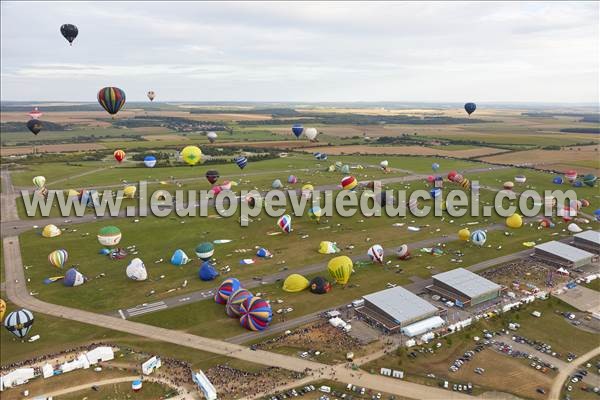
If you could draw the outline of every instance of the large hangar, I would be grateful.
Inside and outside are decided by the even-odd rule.
[[[433,285],[427,287],[428,290],[454,301],[457,306],[462,307],[474,306],[497,298],[501,295],[502,290],[501,286],[466,269],[462,268],[458,268],[453,270],[438,274],[433,276]]]
[[[573,236],[574,239],[572,245],[583,250],[591,252],[591,253],[600,254],[600,232],[592,230],[586,230]]]
[[[542,244],[536,245],[534,252],[534,257],[546,262],[560,267],[577,268],[590,264],[596,256],[589,252],[558,241],[551,241]]]

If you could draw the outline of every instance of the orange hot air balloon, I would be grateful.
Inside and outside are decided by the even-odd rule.
[[[125,158],[126,157],[126,153],[122,150],[119,149],[114,152],[114,158],[115,158],[117,162],[121,163]]]

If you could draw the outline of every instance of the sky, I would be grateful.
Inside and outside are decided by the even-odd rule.
[[[129,101],[145,100],[147,90],[155,90],[158,101],[270,101],[323,102],[327,101],[500,102],[598,103],[599,99],[599,2],[347,2],[88,2],[1,2],[1,101],[95,101],[97,91],[104,86],[117,86],[125,90]],[[78,25],[79,35],[71,48],[58,30],[64,22]]]

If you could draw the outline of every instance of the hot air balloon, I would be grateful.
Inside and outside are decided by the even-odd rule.
[[[458,236],[460,240],[464,241],[468,241],[471,235],[471,233],[469,229],[467,228],[463,228],[458,231]]]
[[[283,232],[288,233],[290,233],[292,229],[292,219],[290,215],[286,214],[285,214],[278,219],[277,224]]]
[[[122,89],[115,87],[105,87],[98,92],[97,99],[100,104],[109,114],[114,115],[118,113],[124,105],[126,101],[126,97],[125,93]]]
[[[184,162],[189,165],[194,165],[201,161],[202,153],[199,147],[191,145],[190,146],[186,146],[181,152],[181,156]]]
[[[547,218],[544,218],[539,221],[539,225],[542,227],[547,228],[554,228],[555,226],[555,225],[551,220]]]
[[[576,171],[574,170],[568,170],[567,172],[566,170],[565,176],[570,183],[572,183],[576,180],[578,175]]]
[[[584,184],[590,187],[593,187],[597,179],[597,178],[595,175],[591,174],[586,174],[582,179]]]
[[[176,266],[181,266],[186,264],[189,262],[189,258],[185,252],[181,249],[177,249],[173,254],[170,260],[171,264],[172,264]]]
[[[287,180],[288,184],[296,184],[298,180],[296,176],[294,175],[290,175]]]
[[[433,165],[431,166],[433,171],[436,172],[439,170],[440,166],[438,163],[435,162],[431,164]]]
[[[45,186],[46,178],[43,176],[35,176],[32,180],[36,188],[40,189],[44,187]]]
[[[376,263],[383,264],[384,260],[384,251],[382,246],[378,244],[374,244],[376,245],[371,246],[368,251],[367,254],[371,260],[372,262]]]
[[[442,196],[442,190],[439,188],[432,188],[430,191],[430,195],[432,199],[434,199],[438,197]]]
[[[247,329],[254,331],[261,331],[267,328],[272,319],[272,310],[270,304],[259,297],[254,297],[248,298],[241,304],[240,311],[240,324]]]
[[[199,278],[204,281],[210,281],[215,279],[219,274],[218,272],[209,261],[204,261],[199,269],[198,274]]]
[[[339,256],[332,259],[328,262],[328,270],[333,279],[339,284],[346,285],[348,282],[353,269],[353,262],[349,257],[345,256]]]
[[[296,124],[292,126],[292,133],[298,138],[301,136],[304,130],[303,126],[300,124]]]
[[[486,233],[482,230],[477,230],[472,233],[471,238],[471,242],[476,245],[480,247],[484,245],[487,239],[487,237]]]
[[[576,224],[575,223],[571,223],[567,226],[567,230],[572,233],[579,233],[583,231],[583,229]]]
[[[526,182],[526,176],[522,175],[518,175],[514,177],[514,181],[517,183],[522,184]]]
[[[433,183],[435,181],[435,177],[433,175],[429,175],[427,178],[428,183]]]
[[[64,286],[70,287],[74,287],[82,285],[87,279],[78,271],[74,268],[70,268],[70,269],[66,271],[63,281]]]
[[[60,27],[60,31],[63,37],[68,41],[71,46],[73,42],[78,35],[78,29],[75,25],[71,24],[64,24]]]
[[[43,228],[42,232],[42,236],[46,238],[50,238],[55,237],[61,235],[62,231],[59,228],[52,224],[48,224]]]
[[[28,129],[35,135],[36,135],[41,131],[43,126],[41,121],[36,119],[31,119],[26,124]]]
[[[157,158],[156,157],[152,155],[147,155],[149,156],[145,156],[144,161],[144,165],[149,168],[154,168],[157,162]]]
[[[311,198],[314,190],[314,186],[311,184],[304,184],[301,189],[301,193],[302,197],[307,198]]]
[[[254,207],[256,203],[256,199],[254,195],[250,193],[246,195],[244,200],[245,200],[250,207]]]
[[[410,254],[408,246],[406,244],[403,244],[396,250],[396,254],[399,259],[404,260],[410,258]]]
[[[354,190],[358,184],[357,179],[352,176],[347,176],[342,179],[341,184],[343,189],[346,190]]]
[[[523,221],[521,216],[520,215],[515,213],[508,217],[505,222],[508,227],[514,229],[519,228],[523,225]]]
[[[563,182],[563,178],[560,176],[555,176],[552,181],[555,184],[562,184]]]
[[[285,280],[283,284],[283,290],[287,292],[299,292],[305,290],[309,285],[309,281],[303,276],[299,274],[290,274]]]
[[[309,216],[310,219],[317,222],[318,224],[320,221],[320,219],[323,213],[322,209],[318,206],[313,206],[315,207],[310,208],[308,212]]]
[[[152,90],[151,90],[147,92],[147,96],[151,102],[152,101],[153,101],[155,97],[156,96],[154,91]]]
[[[232,182],[228,180],[225,180],[221,186],[220,184],[221,189],[224,190],[230,190],[232,185]]]
[[[596,221],[600,222],[600,209],[596,209],[594,212],[594,214]]]
[[[310,281],[309,285],[309,289],[311,293],[318,294],[323,294],[327,293],[331,290],[331,286],[330,282],[323,277],[319,276],[317,276]]]
[[[389,164],[388,160],[384,160],[380,162],[380,165],[381,169],[386,170],[387,170]]]
[[[48,255],[48,259],[50,264],[54,266],[54,267],[61,268],[64,266],[68,259],[68,254],[66,250],[64,249],[60,249],[52,252]]]
[[[339,253],[340,251],[335,242],[327,241],[321,241],[319,247],[318,252],[321,254],[332,254]]]
[[[39,119],[43,114],[39,109],[38,107],[34,107],[34,109],[28,113],[31,119]]]
[[[227,301],[225,310],[228,316],[232,318],[240,318],[240,311],[242,303],[248,299],[253,297],[252,293],[245,289],[242,288],[237,290],[233,293],[229,297]]]
[[[317,160],[322,161],[327,160],[328,157],[327,154],[318,152],[314,154],[314,156]]]
[[[514,183],[510,181],[506,181],[508,182],[504,182],[503,187],[506,190],[512,190],[514,187]]]
[[[344,174],[349,174],[350,172],[350,166],[348,164],[345,164],[341,167],[340,172]]]
[[[213,184],[216,183],[220,176],[218,171],[214,170],[210,170],[208,171],[207,171],[205,176],[209,183]]]
[[[130,185],[125,187],[123,192],[125,198],[134,198],[137,191],[137,187],[132,185]]]
[[[97,236],[99,243],[104,246],[116,246],[121,241],[122,235],[120,229],[115,226],[107,226],[100,229]]]
[[[208,139],[210,143],[214,143],[217,140],[218,136],[215,132],[212,131],[207,133],[207,139]]]
[[[582,199],[581,201],[581,205],[582,207],[586,207],[590,206],[590,202],[586,199]]]
[[[248,163],[248,159],[244,156],[239,156],[235,158],[234,161],[240,169],[244,169],[245,167]]]
[[[138,258],[133,258],[126,268],[126,274],[129,279],[136,281],[142,281],[146,280],[148,276],[146,268],[142,260]]]
[[[472,102],[469,102],[464,105],[464,108],[466,112],[467,112],[469,116],[476,110],[476,104]]]
[[[312,142],[316,141],[316,140],[318,133],[317,129],[312,127],[311,127],[304,129],[304,134],[308,140]]]
[[[224,281],[220,285],[215,296],[215,302],[219,304],[226,304],[231,294],[240,289],[241,285],[239,280],[235,278],[229,278]]]
[[[113,154],[116,161],[120,163],[125,159],[126,155],[126,153],[122,150],[118,149],[120,150],[116,150]]]
[[[572,183],[573,187],[583,187],[584,183],[581,181],[576,181]]]
[[[275,189],[279,189],[283,187],[282,183],[280,179],[275,179],[272,183],[272,188]]]
[[[210,242],[205,242],[198,245],[195,250],[197,257],[205,261],[210,259],[213,256],[214,252],[214,247],[212,243]]]
[[[29,310],[25,309],[19,309],[21,310],[14,311],[8,314],[8,315],[4,321],[4,325],[7,330],[17,337],[22,338],[26,337],[30,330],[34,322],[34,316]]]
[[[452,171],[448,173],[447,178],[449,181],[453,182],[455,178],[458,174],[456,171]]]
[[[1,322],[4,318],[5,313],[7,308],[6,303],[3,299],[0,299],[0,320]]]
[[[267,249],[262,247],[258,249],[256,254],[258,257],[265,258],[271,258],[273,257],[272,253]]]

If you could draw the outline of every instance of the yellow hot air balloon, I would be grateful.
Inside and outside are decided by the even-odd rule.
[[[202,153],[199,147],[191,145],[192,146],[186,146],[181,152],[181,156],[184,162],[185,162],[189,165],[194,165],[201,161]]]
[[[130,185],[131,186],[126,186],[124,189],[124,197],[127,198],[134,198],[135,194],[137,190],[136,186]]]
[[[44,227],[42,232],[42,236],[48,238],[50,238],[58,236],[62,233],[60,229],[56,226],[52,224],[49,224]]]
[[[469,240],[471,234],[469,229],[467,228],[463,228],[458,231],[458,235],[459,239],[465,241]]]
[[[328,270],[333,279],[339,284],[344,285],[348,283],[351,274],[353,269],[353,262],[349,257],[345,256],[339,256],[330,260],[328,264]]]
[[[523,221],[521,216],[520,215],[515,213],[507,218],[505,222],[507,226],[514,229],[519,228],[523,225]]]
[[[5,314],[7,307],[5,301],[2,299],[0,299],[0,320],[1,320],[5,319],[3,318]]]
[[[306,278],[299,274],[290,274],[285,280],[283,284],[283,290],[287,292],[299,292],[305,290],[309,286],[309,282]]]
[[[67,197],[79,197],[80,194],[77,190],[73,189],[68,189],[66,192]]]

